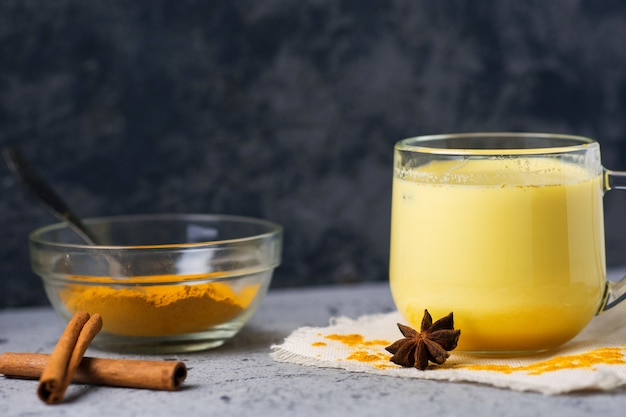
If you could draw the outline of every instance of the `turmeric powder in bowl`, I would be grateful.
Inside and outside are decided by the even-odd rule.
[[[50,302],[60,315],[69,320],[76,311],[99,313],[103,320],[103,329],[94,340],[94,345],[108,350],[151,353],[175,353],[202,350],[219,346],[236,334],[253,314],[268,289],[274,270],[280,263],[282,246],[282,227],[264,220],[237,216],[169,214],[165,215],[143,215],[88,219],[84,223],[98,239],[99,245],[84,244],[63,222],[35,230],[29,238],[32,269],[41,277]]]
[[[103,317],[103,331],[115,335],[148,337],[167,336],[199,332],[227,322],[242,314],[250,305],[259,290],[259,284],[248,285],[236,292],[227,284],[222,281],[196,284],[180,284],[140,286],[125,285],[120,288],[109,286],[71,284],[61,291],[60,298],[70,312],[82,311],[97,312]],[[164,276],[159,278],[151,277],[153,281],[171,281],[176,277]]]

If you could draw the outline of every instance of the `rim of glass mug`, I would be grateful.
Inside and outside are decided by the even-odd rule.
[[[599,148],[599,143],[595,140],[587,137],[567,134],[504,132],[486,132],[484,133],[462,133],[427,135],[412,137],[400,140],[395,146],[396,150],[445,155],[491,156],[496,155],[537,155],[567,153],[591,148]]]
[[[439,134],[418,136],[402,139],[395,144],[395,150],[400,151],[447,156],[465,156],[469,157],[530,155],[553,155],[573,153],[592,150],[596,151],[599,157],[600,144],[595,140],[584,136],[566,134],[521,132],[469,132],[465,133]],[[606,281],[603,297],[597,315],[615,306],[626,299],[626,276],[617,281]],[[603,188],[605,192],[614,189],[626,189],[626,172],[609,170],[598,159],[597,163],[603,179]]]

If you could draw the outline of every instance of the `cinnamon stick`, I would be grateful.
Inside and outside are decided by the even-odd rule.
[[[184,363],[179,361],[136,360],[83,357],[73,376],[72,381],[85,384],[173,391],[179,389],[187,375],[187,369]],[[0,373],[13,378],[39,379],[49,359],[49,354],[5,352],[0,355]]]
[[[84,354],[95,336],[102,329],[102,320],[99,314],[90,315],[85,312],[77,312],[68,323],[68,324],[56,345],[41,375],[37,392],[41,400],[49,404],[57,403],[61,401],[75,371],[82,359]]]

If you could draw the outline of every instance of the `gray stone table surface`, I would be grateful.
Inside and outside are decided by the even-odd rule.
[[[394,308],[388,286],[381,283],[350,286],[271,290],[248,325],[232,340],[219,348],[201,353],[162,356],[166,359],[177,358],[187,363],[189,373],[183,389],[177,392],[166,392],[80,385],[72,385],[63,404],[47,406],[36,397],[36,381],[0,378],[0,417],[45,415],[66,416],[208,416],[287,415],[294,416],[399,415],[406,414],[424,416],[532,416],[541,415],[574,417],[591,415],[622,416],[626,407],[626,389],[603,393],[585,393],[557,396],[518,392],[474,384],[413,380],[274,362],[270,355],[272,344],[281,342],[296,328],[307,325],[325,326],[331,317],[341,315],[356,317],[364,314],[390,311]],[[65,324],[49,307],[0,310],[0,351],[50,352]],[[90,349],[89,356],[114,357],[118,355]]]

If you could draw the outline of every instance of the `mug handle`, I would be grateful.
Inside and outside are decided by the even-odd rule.
[[[626,299],[626,275],[617,281],[607,281],[603,298],[603,302],[599,312],[603,312],[615,306]],[[626,189],[626,172],[614,171],[604,169],[604,192],[614,189]]]

